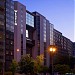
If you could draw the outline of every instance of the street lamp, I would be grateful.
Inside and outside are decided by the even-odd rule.
[[[50,66],[51,74],[49,75],[53,75],[54,74],[53,71],[53,61],[54,53],[56,52],[56,48],[57,49],[55,45],[50,45],[48,49],[50,53]]]

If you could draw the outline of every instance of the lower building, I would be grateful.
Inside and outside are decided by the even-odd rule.
[[[75,57],[75,42],[73,42],[73,57]]]

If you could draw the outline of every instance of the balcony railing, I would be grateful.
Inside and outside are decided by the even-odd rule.
[[[33,46],[35,45],[35,40],[32,40],[27,38],[26,41],[27,44]]]

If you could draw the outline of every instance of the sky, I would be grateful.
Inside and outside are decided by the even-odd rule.
[[[75,41],[75,39],[73,38],[75,38],[74,34],[75,30],[74,27],[75,29],[75,23],[74,19],[75,15],[74,14],[75,8],[73,7],[75,7],[74,3],[75,5],[75,0],[15,0],[13,1],[18,1],[25,5],[27,10],[29,10],[31,12],[36,11],[40,13],[41,14],[46,17],[46,20],[47,18],[50,22],[51,23],[54,25],[54,28],[61,32],[64,36],[68,38],[72,41]]]

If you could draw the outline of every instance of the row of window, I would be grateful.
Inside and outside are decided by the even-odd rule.
[[[13,55],[14,53],[11,51],[12,52],[6,51],[6,55],[7,54]]]
[[[43,26],[44,38],[44,42],[46,42],[46,19],[44,19],[43,22],[44,28]]]
[[[31,26],[34,27],[34,16],[33,16],[30,14],[26,12],[26,24]]]
[[[0,6],[4,7],[2,6],[4,6],[4,1],[0,1]]]
[[[0,21],[0,25],[4,25],[4,22]]]

